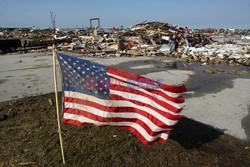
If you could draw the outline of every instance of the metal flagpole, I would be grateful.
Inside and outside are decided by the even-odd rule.
[[[59,138],[60,142],[61,152],[62,156],[63,164],[65,164],[65,160],[63,146],[63,141],[61,133],[60,119],[59,116],[60,116],[59,111],[58,96],[57,85],[57,81],[56,66],[56,57],[55,44],[53,44],[53,50],[52,48],[53,56],[53,63],[54,79],[54,83],[55,93],[56,109],[57,116],[58,130]]]

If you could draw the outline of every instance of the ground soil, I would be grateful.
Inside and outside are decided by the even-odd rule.
[[[151,145],[144,145],[138,141],[136,137],[128,131],[113,127],[97,127],[90,125],[79,127],[71,125],[62,125],[66,164],[65,166],[131,166],[182,166],[186,167],[191,166],[199,166],[203,167],[212,166],[250,166],[250,144],[227,135],[223,134],[223,132],[195,121],[187,118],[183,118],[172,132],[170,138],[166,144],[154,143]],[[56,115],[53,94],[24,98],[0,103],[0,166],[62,166],[62,162],[57,129]]]

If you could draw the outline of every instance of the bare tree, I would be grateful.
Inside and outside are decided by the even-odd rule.
[[[55,35],[56,29],[55,23],[56,21],[56,16],[52,14],[54,13],[50,10],[50,14],[52,26],[52,28],[54,32]]]

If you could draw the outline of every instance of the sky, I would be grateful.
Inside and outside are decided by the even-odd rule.
[[[158,21],[167,22],[173,25],[186,26],[193,28],[250,28],[250,0],[150,0],[87,0],[76,0],[72,1],[68,0],[0,0],[0,27],[30,27],[35,26],[39,28],[47,28],[51,26],[50,15],[50,9],[56,16],[56,26],[62,28],[88,27],[90,18],[100,17],[101,26],[106,28],[123,26],[126,27],[145,21]]]

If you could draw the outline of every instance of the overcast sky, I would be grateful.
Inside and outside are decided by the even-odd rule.
[[[174,25],[187,26],[191,28],[250,28],[250,0],[170,0],[123,0],[90,0],[86,1],[82,0],[76,0],[72,1],[68,0],[0,0],[0,27],[29,27],[34,26],[42,28],[48,28],[51,24],[49,11],[52,10],[56,16],[56,23],[57,27],[84,27],[89,26],[89,19],[95,17],[99,17],[101,21],[101,27],[118,27],[122,25],[126,27],[141,22],[145,20],[150,21],[160,21],[167,22]]]

